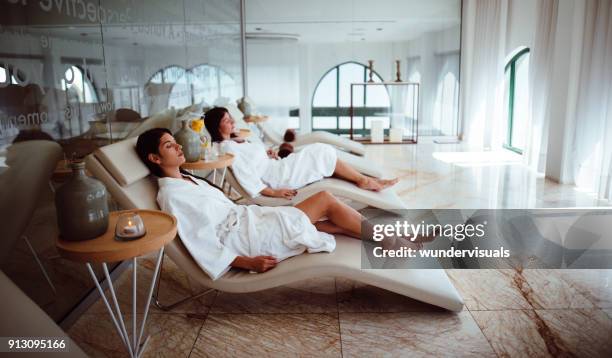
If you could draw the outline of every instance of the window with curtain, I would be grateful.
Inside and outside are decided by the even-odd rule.
[[[349,112],[351,103],[350,92],[352,83],[360,83],[367,82],[369,78],[367,66],[356,62],[348,62],[336,66],[324,74],[314,91],[312,105],[312,130],[323,130],[339,134],[349,134],[351,125]],[[389,94],[385,86],[378,86],[355,86],[353,94],[354,115],[353,120],[354,135],[365,135],[366,129],[370,129],[370,124],[373,119],[383,120],[384,128],[389,128],[390,122],[388,115],[380,117],[377,113],[388,113],[390,102]],[[383,82],[382,78],[375,72],[373,78],[374,82]]]
[[[524,48],[514,55],[510,60],[505,67],[505,93],[507,126],[506,128],[505,147],[522,155],[525,148],[526,133],[529,110],[529,48]]]
[[[71,66],[65,71],[64,76],[61,80],[61,86],[62,90],[72,93],[78,97],[78,101],[82,103],[94,103],[98,102],[97,94],[92,83],[80,68],[76,66]]]

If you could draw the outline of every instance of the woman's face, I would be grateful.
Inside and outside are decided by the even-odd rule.
[[[230,138],[231,133],[234,131],[235,127],[234,121],[232,117],[230,116],[229,112],[226,112],[222,118],[219,125],[219,131],[221,135],[225,138]]]
[[[165,132],[160,139],[158,150],[159,155],[151,154],[150,155],[149,159],[162,167],[179,167],[185,162],[185,158],[181,149],[181,147],[175,140],[173,136]]]

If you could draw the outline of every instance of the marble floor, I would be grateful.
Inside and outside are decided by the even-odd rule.
[[[256,293],[244,294],[212,293],[169,313],[152,308],[147,325],[151,340],[147,356],[197,357],[202,356],[436,356],[501,356],[505,357],[548,356],[612,357],[612,270],[447,270],[448,275],[465,301],[463,312],[453,313],[373,287],[341,278],[322,277]],[[368,145],[367,158],[382,164],[391,176],[400,176],[397,190],[410,208],[515,208],[609,206],[592,195],[568,185],[558,185],[535,174],[520,163],[521,157],[510,152],[481,152],[456,144],[436,144],[423,142],[416,145]],[[67,332],[91,356],[125,356],[125,352],[100,299]],[[164,265],[161,296],[167,303],[200,289],[167,258]],[[131,306],[131,276],[129,268],[116,280],[123,312],[130,318]],[[154,259],[149,257],[139,261],[139,302],[143,303]],[[142,318],[141,307],[136,314]]]

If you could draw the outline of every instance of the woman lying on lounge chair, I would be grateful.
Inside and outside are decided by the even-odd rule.
[[[268,207],[237,205],[225,197],[221,190],[205,181],[179,169],[185,161],[181,148],[167,129],[154,128],[138,136],[136,149],[139,156],[153,174],[159,177],[159,189],[157,200],[161,209],[176,216],[178,223],[178,232],[183,242],[195,260],[212,279],[217,279],[233,266],[259,272],[264,272],[274,267],[277,262],[304,252],[332,252],[335,247],[335,239],[331,234],[343,234],[357,238],[361,235],[363,217],[356,211],[326,192],[321,192],[292,207]],[[383,241],[383,245],[388,247],[398,240],[414,248],[420,248],[421,244],[399,239],[390,238]],[[325,216],[328,220],[318,221]]]
[[[232,168],[234,174],[241,185],[253,198],[261,194],[265,196],[291,198],[297,194],[297,189],[326,177],[334,176],[354,183],[359,187],[366,190],[379,191],[396,183],[398,179],[386,180],[369,177],[360,173],[344,162],[337,158],[335,149],[330,145],[319,143],[304,146],[300,151],[281,159],[273,151],[268,151],[259,143],[239,142],[232,140],[231,136],[235,129],[234,121],[226,108],[217,107],[205,112],[205,125],[214,142],[222,142],[222,150],[236,155]]]

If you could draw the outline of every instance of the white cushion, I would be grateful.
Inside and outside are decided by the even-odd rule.
[[[150,171],[140,159],[135,149],[137,138],[132,138],[102,147],[97,150],[93,153],[121,186],[127,186],[149,175]]]

